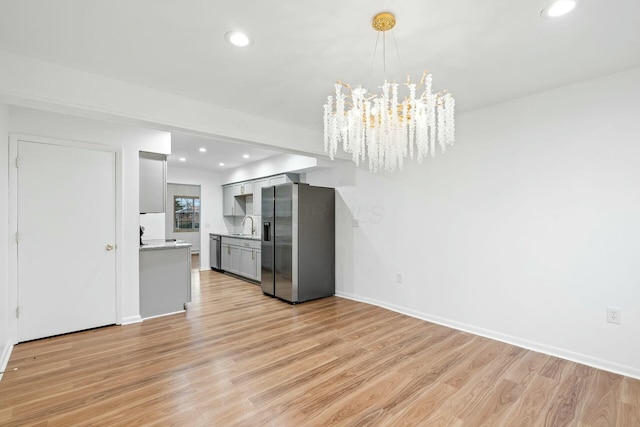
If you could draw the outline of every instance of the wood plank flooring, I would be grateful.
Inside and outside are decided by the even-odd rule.
[[[334,297],[292,306],[262,294],[259,287],[218,273],[193,271],[193,301],[187,313],[152,319],[136,325],[107,327],[16,345],[0,387],[0,426],[126,426],[149,425],[212,426],[321,426],[408,425],[431,426],[640,426],[640,381],[635,380],[425,322],[374,306]]]

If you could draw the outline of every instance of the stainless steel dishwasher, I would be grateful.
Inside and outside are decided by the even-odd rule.
[[[212,270],[221,271],[221,236],[214,234],[210,234],[210,264]]]

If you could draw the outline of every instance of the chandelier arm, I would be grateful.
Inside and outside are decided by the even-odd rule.
[[[425,83],[426,77],[428,74],[428,70],[424,69],[422,77],[419,83],[416,87],[417,90],[421,88]]]

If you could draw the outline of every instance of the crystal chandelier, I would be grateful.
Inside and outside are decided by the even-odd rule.
[[[408,75],[405,85],[408,93],[400,102],[399,84],[385,80],[380,94],[369,94],[367,89],[359,86],[354,89],[349,85],[338,81],[335,85],[335,96],[329,96],[324,107],[324,151],[333,160],[340,142],[345,152],[352,154],[352,159],[358,166],[368,158],[369,172],[390,171],[403,167],[405,157],[415,158],[420,164],[427,153],[434,157],[437,143],[444,154],[446,145],[453,144],[455,136],[454,109],[455,101],[451,94],[445,91],[432,93],[432,75],[425,71],[419,84],[412,83]],[[385,12],[375,15],[372,24],[373,28],[383,33],[393,28],[395,24],[395,17],[390,13]],[[423,92],[418,96],[417,91]]]

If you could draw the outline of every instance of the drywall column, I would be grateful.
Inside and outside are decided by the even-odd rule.
[[[8,142],[9,120],[9,107],[0,103],[0,371],[4,371],[5,363],[7,363],[13,343],[10,337],[9,328],[9,314],[10,310],[9,305],[8,260],[8,188]]]

